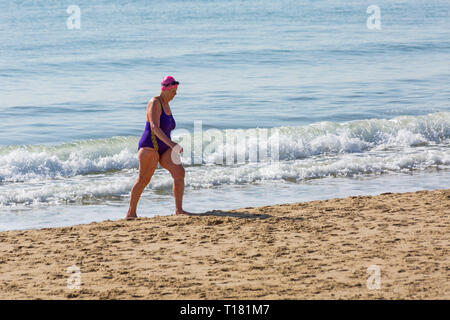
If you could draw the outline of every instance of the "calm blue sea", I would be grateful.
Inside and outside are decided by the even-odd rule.
[[[56,0],[0,0],[0,230],[63,226],[124,217],[128,208],[129,194],[138,172],[137,144],[145,126],[145,113],[148,100],[159,93],[159,82],[164,75],[173,75],[181,84],[171,106],[177,125],[172,137],[187,149],[188,144],[203,146],[200,161],[191,163],[196,156],[186,151],[182,158],[186,169],[185,210],[196,212],[359,195],[450,188],[450,4],[449,0],[359,1],[287,1],[242,1]],[[204,149],[208,144],[201,135],[194,135],[194,122],[201,123],[203,131],[214,129],[221,133],[236,132],[247,137],[249,149],[259,130],[279,131],[279,162],[219,164],[215,161],[234,143],[225,140],[219,150]],[[165,215],[174,212],[171,175],[159,167],[143,194],[137,211],[140,216]]]

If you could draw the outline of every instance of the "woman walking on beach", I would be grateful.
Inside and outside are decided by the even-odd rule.
[[[175,97],[179,82],[169,75],[161,80],[161,92],[159,96],[152,98],[148,104],[146,116],[147,120],[145,130],[139,142],[138,152],[139,168],[139,176],[131,191],[130,204],[126,219],[130,219],[137,218],[136,212],[137,204],[142,193],[145,188],[149,183],[157,167],[158,161],[162,167],[168,170],[173,178],[173,193],[175,200],[176,209],[175,214],[191,214],[182,209],[182,200],[184,192],[184,184],[185,170],[181,164],[181,160],[179,154],[183,152],[182,147],[171,140],[170,132],[175,128],[176,124],[168,102]]]

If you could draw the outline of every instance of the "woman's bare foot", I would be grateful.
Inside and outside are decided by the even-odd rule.
[[[132,213],[131,215],[131,213],[127,213],[126,218],[124,219],[128,220],[137,219],[137,217],[136,213]]]

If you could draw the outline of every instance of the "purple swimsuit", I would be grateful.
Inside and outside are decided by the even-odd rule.
[[[141,137],[139,144],[138,150],[143,147],[150,147],[155,149],[161,155],[167,150],[169,149],[169,146],[167,145],[161,140],[151,131],[151,127],[149,122],[147,120],[144,132]],[[176,127],[176,123],[174,119],[172,114],[168,116],[165,112],[160,99],[161,108],[162,110],[160,118],[160,127],[169,139],[171,138],[170,134],[172,130]]]

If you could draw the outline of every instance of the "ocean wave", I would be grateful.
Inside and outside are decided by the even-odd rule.
[[[110,172],[130,168],[134,168],[138,166],[134,145],[137,145],[137,137],[114,137],[107,139],[85,140],[54,146],[31,145],[27,146],[10,146],[0,148],[0,182],[12,182],[31,181],[64,178],[80,175]]]
[[[322,157],[333,155],[357,153],[378,152],[395,149],[401,155],[410,147],[448,148],[450,136],[450,112],[439,112],[423,116],[403,116],[390,119],[380,119],[358,120],[344,123],[322,122],[298,127],[292,126],[288,127],[220,130],[211,131],[205,130],[202,135],[188,132],[174,135],[173,139],[181,144],[184,149],[182,161],[187,168],[192,165],[239,164],[238,159],[244,160],[241,165],[262,157],[252,158],[252,153],[265,151],[269,160],[286,161]],[[106,139],[85,140],[53,146],[32,145],[24,146],[9,146],[0,148],[0,183],[29,182],[105,173],[138,168],[137,151],[138,137],[114,137]],[[206,138],[211,132],[222,139],[215,147],[211,149],[211,142]],[[232,155],[231,163],[226,161],[227,155]],[[197,149],[196,145],[201,145],[201,150],[196,153]],[[229,141],[227,134],[234,138]]]
[[[342,177],[353,178],[363,176],[375,176],[385,174],[393,174],[410,173],[421,170],[450,170],[450,149],[440,150],[427,150],[424,146],[400,155],[395,152],[381,154],[376,152],[368,154],[344,154],[316,159],[300,159],[282,162],[248,163],[244,165],[224,166],[193,166],[186,169],[185,188],[202,189],[214,188],[229,185],[269,184],[274,182],[289,183],[300,183],[308,180],[335,177]],[[31,207],[44,205],[79,204],[85,204],[100,203],[106,201],[122,201],[126,200],[137,177],[137,169],[125,171],[110,175],[101,174],[93,175],[88,177],[80,176],[70,178],[31,183],[27,182],[7,185],[0,185],[0,207],[9,207],[24,206]],[[159,194],[171,195],[173,181],[171,174],[165,170],[158,170],[152,178],[147,190]]]

